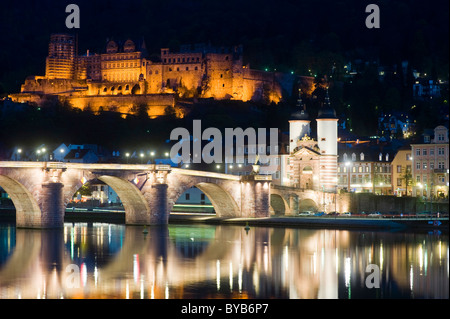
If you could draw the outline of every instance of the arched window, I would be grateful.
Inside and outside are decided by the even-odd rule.
[[[364,154],[362,151],[360,155],[360,160],[363,161],[364,161]]]

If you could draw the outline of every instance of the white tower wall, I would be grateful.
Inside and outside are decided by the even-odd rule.
[[[337,119],[317,119],[317,130],[318,144],[320,151],[321,155],[338,155],[338,150],[337,144],[338,134]]]
[[[317,127],[318,145],[321,153],[320,164],[320,187],[325,191],[333,192],[337,184],[337,169],[338,141],[337,143],[338,136],[337,119],[317,119]]]

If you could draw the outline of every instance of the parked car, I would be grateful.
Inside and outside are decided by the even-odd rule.
[[[301,212],[300,211],[299,216],[313,216],[314,214],[314,212],[310,211],[304,211],[306,212]]]
[[[318,212],[313,215],[315,216],[321,216],[325,215],[325,212]]]
[[[341,215],[337,212],[331,212],[326,215],[328,216],[337,216]]]
[[[352,215],[352,213],[350,212],[345,212],[340,216],[343,216],[348,217]]]
[[[374,212],[367,215],[370,217],[380,217],[380,218],[384,216],[379,212]]]

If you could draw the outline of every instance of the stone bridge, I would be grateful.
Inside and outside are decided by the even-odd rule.
[[[2,161],[0,165],[0,185],[10,196],[16,209],[16,227],[44,228],[63,227],[65,208],[79,188],[88,181],[100,180],[112,188],[122,201],[125,211],[126,224],[145,225],[167,224],[169,215],[176,201],[185,191],[194,186],[200,189],[210,200],[218,217],[269,217],[271,177],[263,175],[239,176],[174,168],[167,165],[103,164],[91,164],[48,162],[22,162]]]
[[[316,212],[343,212],[350,211],[351,208],[349,194],[340,194],[311,190],[304,190],[296,188],[274,185],[270,188],[270,205],[271,213],[277,215],[295,215],[301,212],[309,211]]]

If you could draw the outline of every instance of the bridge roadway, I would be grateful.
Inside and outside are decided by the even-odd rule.
[[[145,225],[167,224],[169,215],[176,201],[185,191],[194,186],[200,189],[210,200],[218,217],[235,217],[258,218],[269,217],[271,212],[289,215],[298,211],[301,201],[316,209],[321,209],[320,200],[326,205],[335,201],[334,194],[311,191],[301,192],[295,189],[272,186],[270,175],[257,175],[241,176],[176,168],[166,165],[144,164],[96,164],[45,162],[0,161],[0,185],[10,196],[16,209],[16,226],[28,228],[50,228],[63,226],[65,208],[82,185],[88,182],[99,180],[111,187],[118,195],[124,206],[126,218],[126,224]]]

